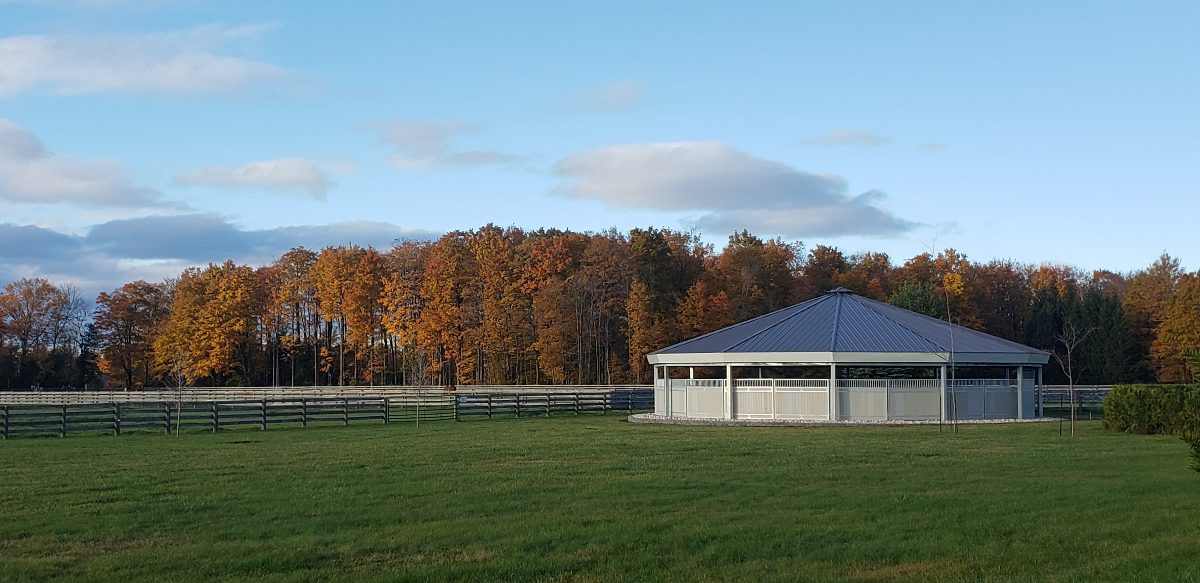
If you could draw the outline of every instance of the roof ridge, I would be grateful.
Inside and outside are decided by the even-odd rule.
[[[844,293],[833,294],[836,299],[833,321],[830,346],[830,352],[836,351],[838,335],[838,331],[840,326],[840,317],[841,299]]]
[[[863,298],[871,301],[869,302],[862,302],[864,306],[881,317],[904,329],[914,336],[941,348],[946,351],[946,347],[940,343],[921,334],[905,324],[879,310],[872,303],[878,303],[893,308],[902,309],[895,306],[874,300],[870,298]],[[952,326],[953,322],[944,322]],[[942,322],[939,318],[934,320]],[[923,316],[925,314],[918,314]],[[932,319],[932,317],[926,316]]]
[[[727,351],[750,340],[806,311],[820,302],[817,300],[822,300],[830,296],[826,294],[790,307],[799,307],[803,306],[803,308],[797,310],[793,313],[775,323],[760,330],[746,337],[741,339],[725,348],[722,352]],[[755,318],[747,321],[748,322],[755,320],[788,308],[783,308]]]

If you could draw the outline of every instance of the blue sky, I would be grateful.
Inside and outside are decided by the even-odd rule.
[[[1196,168],[1200,168],[1200,4],[1084,2],[897,2],[577,3],[73,1],[0,2],[0,279],[39,275],[97,290],[226,258],[262,264],[294,244],[387,244],[396,237],[426,237],[487,224],[595,230],[653,225],[697,230],[718,248],[734,229],[855,251],[885,251],[897,262],[933,247],[956,247],[973,259],[1005,258],[1127,271],[1148,265],[1165,249],[1195,267]]]

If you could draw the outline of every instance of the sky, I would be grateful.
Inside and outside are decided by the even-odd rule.
[[[652,226],[695,231],[718,250],[735,230],[854,252],[886,251],[895,263],[929,250],[954,247],[973,260],[1005,259],[1127,271],[1146,267],[1166,250],[1196,268],[1200,130],[1200,2],[1068,2],[361,2],[109,0],[0,1],[0,282],[37,275],[95,292],[141,278],[152,281],[226,258],[261,266],[295,245],[357,244],[388,248],[396,238],[423,239],[490,224],[592,231]]]

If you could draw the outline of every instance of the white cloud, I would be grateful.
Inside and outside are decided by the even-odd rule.
[[[820,135],[801,141],[810,145],[825,147],[876,147],[886,145],[891,139],[867,130],[842,128],[844,129],[835,129]]]
[[[232,27],[209,25],[184,30],[133,35],[116,35],[89,37],[54,35],[25,35],[0,38],[0,98],[37,90],[61,94],[85,94],[115,91],[195,92],[220,92],[232,90],[257,81],[287,77],[290,73],[281,67],[244,58],[220,54],[220,49],[239,40],[259,37],[269,26],[259,25]]]
[[[554,192],[568,198],[599,200],[615,207],[687,212],[695,226],[728,232],[743,228],[791,237],[822,235],[895,235],[912,229],[917,224],[898,218],[878,205],[883,195],[875,190],[851,197],[846,180],[838,176],[804,172],[781,163],[752,156],[718,142],[683,142],[624,145],[597,149],[565,158],[556,164],[553,171],[565,180]]]
[[[380,141],[397,150],[390,162],[398,168],[409,170],[426,170],[441,166],[479,166],[508,163],[516,160],[516,156],[493,150],[460,150],[455,143],[462,134],[479,131],[476,126],[461,122],[434,122],[410,119],[400,119],[372,126],[380,132]]]
[[[91,160],[56,154],[47,150],[36,136],[7,120],[0,118],[0,199],[21,203],[47,204],[52,203],[78,203],[99,206],[147,207],[178,206],[162,202],[160,192],[133,184],[126,169],[118,162],[106,160]]]
[[[316,199],[324,199],[331,185],[330,179],[317,165],[307,160],[298,158],[291,158],[254,162],[235,168],[213,166],[207,167],[176,177],[175,183],[187,186],[206,186],[231,190],[262,189],[283,192],[297,192],[306,193]]]

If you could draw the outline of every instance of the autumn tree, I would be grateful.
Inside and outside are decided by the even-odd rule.
[[[1200,379],[1200,312],[1200,272],[1180,276],[1174,286],[1174,291],[1162,309],[1151,347],[1151,354],[1158,380],[1162,382],[1174,382],[1193,383]]]
[[[154,284],[139,280],[125,285],[110,293],[101,292],[97,297],[93,328],[95,341],[100,352],[102,371],[119,379],[126,390],[140,389],[150,385],[153,377],[153,348],[156,335],[170,313],[170,291],[165,284]]]
[[[424,242],[404,241],[397,244],[388,253],[389,274],[385,282],[381,300],[384,306],[383,325],[396,344],[395,365],[398,369],[400,384],[423,384],[426,380],[431,359],[426,351],[421,349],[417,339],[424,305],[421,288],[431,245]]]
[[[894,270],[889,257],[886,253],[865,252],[851,256],[848,260],[849,268],[837,277],[838,285],[865,296],[884,301],[890,296],[893,288],[893,280]]]
[[[469,383],[475,379],[475,365],[479,349],[481,316],[478,283],[478,265],[469,247],[470,232],[456,231],[445,235],[431,246],[419,292],[423,306],[415,335],[418,347],[431,355],[428,372],[437,377],[440,384]]]
[[[239,266],[228,260],[221,265],[211,264],[205,269],[190,268],[184,271],[175,287],[171,312],[154,342],[155,363],[164,373],[177,374],[189,384],[206,379],[217,385],[230,383],[245,384],[249,381],[262,304],[254,269],[247,266]]]
[[[0,295],[0,344],[10,339],[16,349],[12,352],[13,375],[20,384],[43,384],[47,382],[59,384],[69,380],[70,374],[63,366],[71,362],[88,315],[87,304],[72,285],[55,285],[42,278],[25,278],[6,285]]]
[[[803,266],[803,279],[800,287],[802,291],[802,299],[807,299],[821,295],[838,286],[841,279],[849,269],[849,263],[844,254],[835,247],[819,245],[811,250]]]
[[[724,290],[715,290],[712,286],[701,279],[693,285],[683,299],[678,310],[678,324],[680,336],[684,338],[692,338],[731,325],[735,320],[733,316],[733,306]]]
[[[726,247],[713,264],[712,271],[715,282],[725,293],[725,301],[730,304],[732,320],[740,321],[791,305],[795,292],[796,247],[777,239],[765,241],[743,230],[730,236]],[[688,288],[689,293],[694,285]]]

